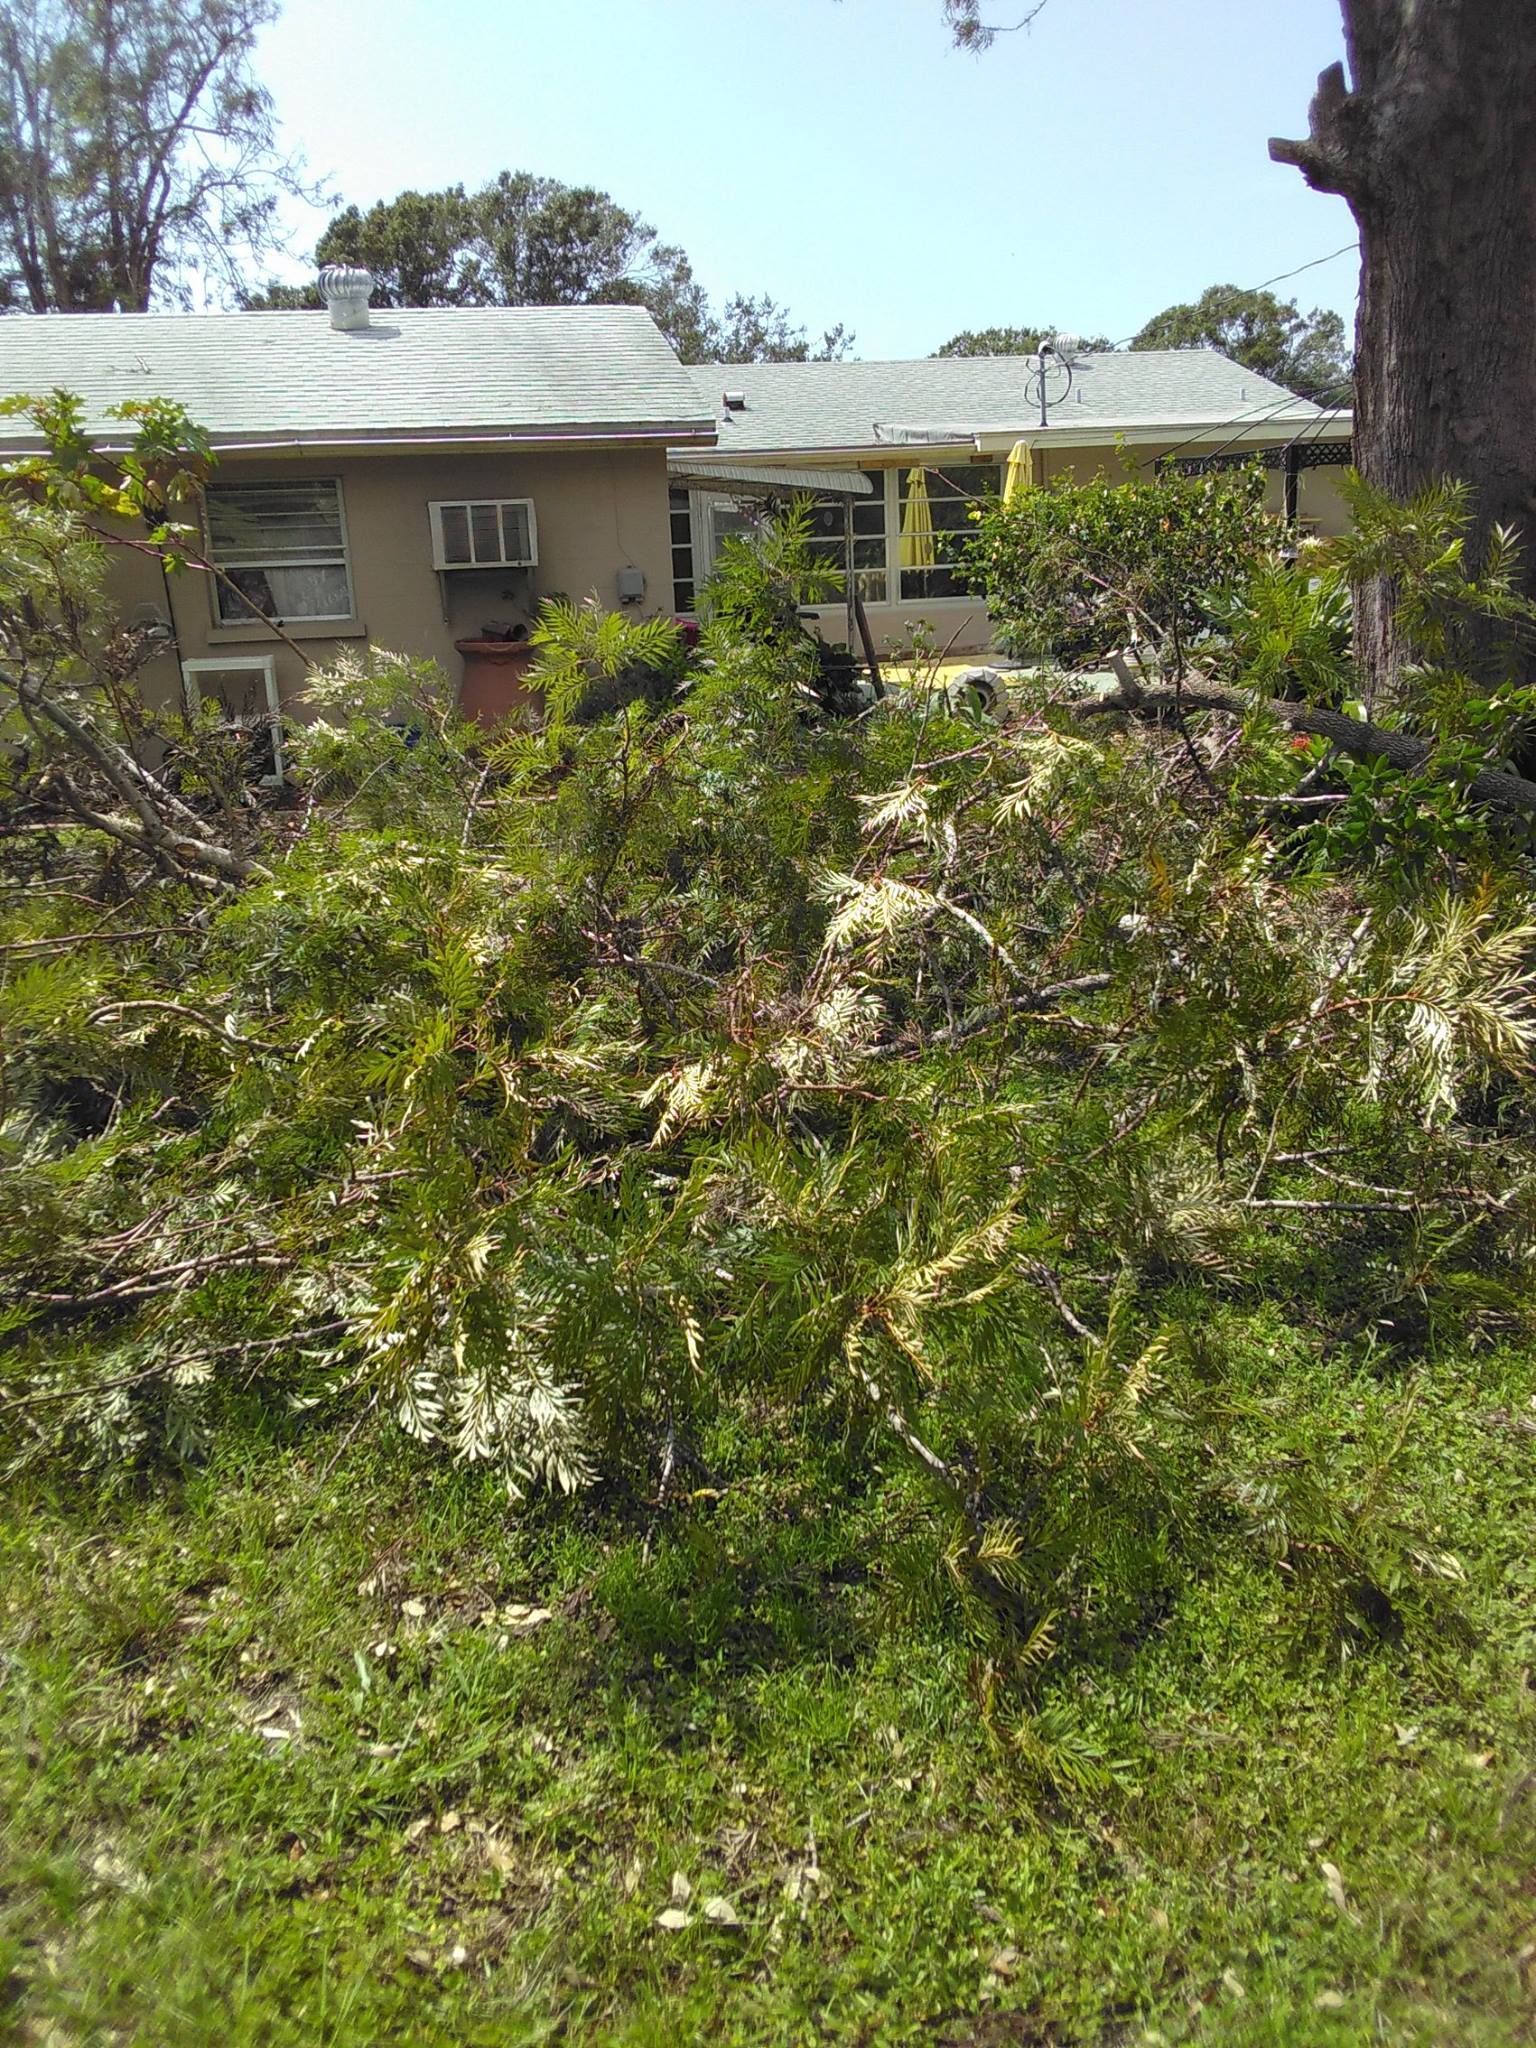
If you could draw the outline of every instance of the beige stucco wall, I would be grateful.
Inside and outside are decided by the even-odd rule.
[[[220,480],[254,481],[294,476],[338,478],[342,488],[355,616],[340,635],[334,625],[284,627],[306,652],[323,663],[341,649],[372,644],[434,660],[457,682],[461,663],[452,643],[475,635],[486,621],[526,615],[540,599],[559,592],[579,601],[594,593],[608,607],[617,607],[616,574],[624,567],[639,567],[646,579],[645,598],[629,609],[636,618],[671,609],[671,563],[665,451],[656,447],[485,454],[435,453],[348,456],[341,460],[224,459],[215,473]],[[532,572],[433,570],[427,505],[432,500],[532,497],[537,521],[539,564]],[[179,688],[178,659],[273,652],[284,701],[297,697],[307,671],[301,658],[261,625],[218,626],[208,578],[191,570],[170,581],[170,603],[178,647],[145,670],[145,688],[163,702]],[[141,605],[166,613],[166,590],[155,564],[120,555],[113,562],[113,595],[126,616]]]

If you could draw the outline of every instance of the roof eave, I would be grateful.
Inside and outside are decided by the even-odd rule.
[[[720,461],[807,466],[848,463],[871,464],[876,460],[902,465],[924,454],[965,453],[1006,456],[1019,442],[1028,447],[1107,446],[1123,440],[1132,446],[1224,436],[1232,442],[1283,443],[1297,438],[1344,439],[1353,431],[1351,412],[1301,414],[1242,423],[1229,417],[1204,420],[1188,418],[1122,423],[1103,421],[1066,425],[978,428],[950,439],[930,442],[874,441],[836,446],[805,444],[718,450]]]
[[[1016,429],[979,429],[972,442],[979,454],[1005,455],[1020,443],[1032,448],[1102,446],[1123,441],[1129,445],[1147,445],[1171,441],[1190,446],[1219,436],[1230,446],[1241,444],[1281,445],[1297,439],[1347,439],[1353,430],[1351,413],[1317,413],[1244,422],[1232,419],[1152,421],[1117,425],[1107,422]]]
[[[715,447],[717,438],[714,423],[696,419],[629,423],[573,423],[568,425],[455,428],[312,430],[276,433],[253,429],[211,433],[209,440],[216,455],[329,455],[347,453],[429,453],[504,450],[508,452],[616,447]],[[24,455],[43,451],[45,444],[36,436],[0,437],[0,454]],[[123,454],[132,444],[130,438],[108,431],[94,442],[102,454]]]

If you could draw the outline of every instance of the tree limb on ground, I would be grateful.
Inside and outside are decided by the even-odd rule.
[[[1320,737],[1359,761],[1382,760],[1401,772],[1412,772],[1429,762],[1434,746],[1427,740],[1362,721],[1328,708],[1270,698],[1260,698],[1201,679],[1185,685],[1143,685],[1124,663],[1116,662],[1119,688],[1103,696],[1087,699],[1073,707],[1073,717],[1080,720],[1116,713],[1173,721],[1190,712],[1215,711],[1242,718],[1259,710],[1293,732]],[[1536,783],[1507,771],[1486,769],[1474,776],[1466,786],[1468,799],[1507,811],[1536,816]]]
[[[1110,986],[1112,978],[1108,973],[1093,973],[1037,988],[1014,996],[1001,1003],[986,1008],[953,1025],[935,1030],[916,1042],[886,1042],[862,1048],[858,1056],[866,1061],[915,1056],[935,1047],[957,1045],[1013,1017],[1050,1010],[1062,997],[1102,992]]]

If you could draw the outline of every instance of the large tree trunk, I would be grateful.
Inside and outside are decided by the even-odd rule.
[[[1272,158],[1297,165],[1314,188],[1344,195],[1360,228],[1362,271],[1357,327],[1355,445],[1357,465],[1367,480],[1400,499],[1441,478],[1462,479],[1474,488],[1478,542],[1494,523],[1520,527],[1526,540],[1526,584],[1536,596],[1536,0],[1341,0],[1350,70],[1335,64],[1319,78],[1306,142],[1271,141]],[[1357,646],[1371,695],[1389,696],[1400,657],[1387,590],[1361,592]]]

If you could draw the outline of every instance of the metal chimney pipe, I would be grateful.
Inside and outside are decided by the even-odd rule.
[[[319,289],[328,306],[331,328],[341,331],[355,331],[369,326],[369,302],[374,284],[373,276],[366,269],[347,266],[327,266],[319,272]]]

